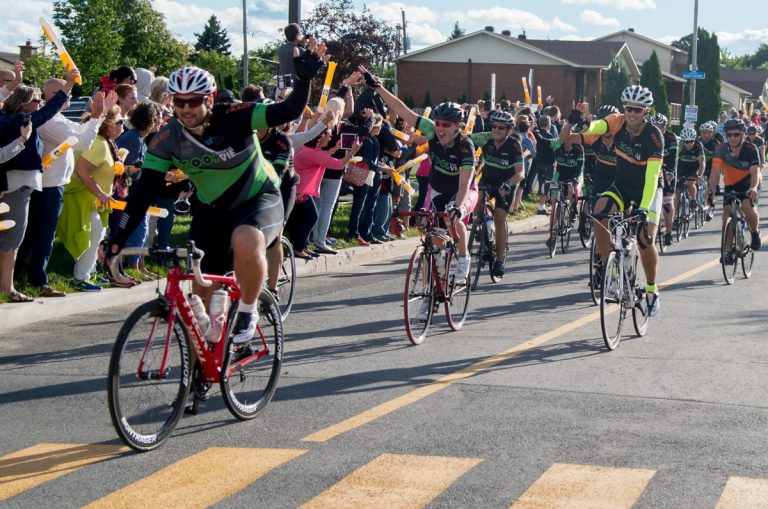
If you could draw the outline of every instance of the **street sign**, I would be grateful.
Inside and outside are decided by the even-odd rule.
[[[705,72],[682,72],[682,77],[686,79],[705,79]]]
[[[685,107],[684,120],[687,122],[696,122],[698,117],[698,106],[694,105],[688,105]]]

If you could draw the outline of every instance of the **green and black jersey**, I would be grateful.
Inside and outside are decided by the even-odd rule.
[[[692,177],[698,175],[700,161],[704,159],[705,155],[704,148],[700,141],[694,141],[689,149],[685,143],[681,143],[679,150],[678,175],[682,179],[688,177]]]
[[[476,163],[475,158],[475,148],[471,139],[459,131],[448,147],[444,147],[436,138],[435,125],[431,120],[425,117],[419,117],[416,127],[429,141],[429,158],[431,166],[430,175],[430,185],[434,191],[443,194],[452,195],[457,193],[459,189],[459,176],[462,171],[474,171]]]
[[[500,187],[503,183],[512,179],[517,172],[523,169],[522,149],[519,141],[513,137],[508,137],[498,149],[491,133],[485,132],[483,133],[476,133],[471,136],[473,143],[482,147],[482,157],[485,163],[482,173],[481,186]]]
[[[263,156],[255,131],[268,128],[265,116],[267,105],[261,104],[244,103],[235,105],[218,105],[214,107],[210,122],[199,138],[187,131],[178,120],[173,120],[157,133],[150,144],[142,169],[166,172],[173,168],[181,169],[196,187],[199,199],[203,203],[232,208],[265,191],[277,189],[280,183],[279,177],[272,166]]]

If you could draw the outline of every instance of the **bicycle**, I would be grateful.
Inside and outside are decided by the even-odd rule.
[[[698,177],[697,188],[697,201],[700,205],[696,212],[700,215],[699,221],[702,226],[714,216],[715,210],[715,202],[710,196],[707,189],[707,177],[702,175]]]
[[[495,225],[494,220],[494,201],[489,194],[489,188],[483,187],[479,189],[480,195],[468,242],[468,249],[471,259],[470,269],[471,287],[472,292],[476,289],[482,269],[487,265],[489,269],[489,274],[492,282],[496,283],[500,281],[501,277],[496,276],[493,271],[493,267],[496,261]],[[505,243],[504,258],[501,262],[505,262],[509,246]],[[505,220],[505,230],[507,225]]]
[[[283,256],[279,272],[276,287],[276,291],[272,293],[276,299],[281,312],[281,320],[285,321],[291,310],[295,293],[296,275],[296,263],[293,248],[291,243],[286,237],[282,236],[280,240],[282,247]]]
[[[592,221],[588,216],[592,213],[593,200],[592,193],[592,185],[591,178],[587,177],[584,183],[584,196],[579,196],[579,210],[578,215],[579,221],[578,230],[581,243],[584,248],[590,248],[594,241],[594,233]]]
[[[721,264],[723,275],[727,284],[734,284],[737,267],[741,261],[742,274],[746,279],[750,278],[754,260],[754,253],[747,238],[749,230],[741,205],[741,200],[738,193],[728,193],[724,197],[724,204],[730,203],[730,213],[723,225],[721,239]]]
[[[687,177],[680,181],[680,189],[678,193],[679,199],[675,220],[676,236],[676,240],[679,242],[681,238],[687,238],[689,234],[691,217],[696,221],[696,212],[691,212],[691,202],[694,200],[689,195],[686,183],[687,182],[699,179],[692,177]],[[695,202],[694,209],[698,206]],[[694,228],[698,228],[695,223]]]
[[[596,214],[592,216],[594,220],[609,219],[609,230],[611,238],[612,249],[603,266],[600,299],[601,330],[606,347],[612,351],[618,347],[622,329],[628,310],[632,311],[633,323],[637,335],[643,337],[647,332],[649,315],[644,288],[637,283],[637,265],[639,257],[636,235],[637,231],[645,232],[646,219],[631,215],[627,217],[621,212],[612,214]],[[611,317],[616,317],[616,323],[610,322]],[[600,223],[600,227],[606,228]]]
[[[558,237],[560,238],[561,250],[564,255],[570,244],[571,231],[573,230],[572,212],[571,209],[572,205],[567,191],[570,185],[574,186],[578,201],[577,179],[569,179],[558,182],[558,193],[557,200],[552,205],[550,216],[549,238],[547,242],[547,246],[549,250],[549,257],[553,258],[556,251]]]
[[[404,322],[408,339],[414,345],[420,345],[425,338],[432,321],[433,316],[440,304],[444,304],[445,313],[449,327],[454,331],[460,330],[466,320],[471,290],[471,286],[467,280],[457,275],[458,250],[453,238],[456,234],[455,221],[450,224],[451,235],[447,235],[440,227],[440,218],[448,218],[448,213],[422,210],[418,212],[408,212],[404,215],[423,219],[423,233],[420,244],[414,251],[409,261],[404,292]]]
[[[108,404],[112,423],[123,442],[135,450],[144,452],[157,448],[170,436],[188,405],[188,395],[193,391],[191,413],[196,413],[198,402],[206,400],[212,384],[219,383],[226,406],[237,419],[246,420],[256,417],[269,403],[277,387],[283,357],[283,336],[280,310],[272,294],[264,288],[259,295],[259,320],[255,339],[244,345],[235,345],[232,341],[235,315],[240,297],[240,289],[233,275],[218,276],[200,273],[200,261],[205,254],[190,241],[185,248],[124,248],[120,254],[162,257],[172,262],[167,274],[165,291],[155,299],[141,305],[128,316],[118,334],[110,359],[108,382]],[[218,342],[207,341],[180,284],[193,280],[205,287],[217,282],[226,292],[230,306]],[[193,369],[190,355],[190,345],[197,360]],[[187,271],[182,270],[179,264],[180,259],[186,259]]]

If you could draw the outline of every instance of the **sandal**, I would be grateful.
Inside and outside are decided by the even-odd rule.
[[[126,288],[131,288],[137,285],[132,279],[128,279],[123,281],[118,280],[112,277],[108,277],[109,281],[111,285],[115,287]]]
[[[34,298],[23,294],[15,290],[9,294],[7,294],[9,298],[11,303],[19,303],[34,302]]]
[[[293,253],[295,257],[307,260],[311,260],[315,258],[311,255],[303,251],[297,251]]]

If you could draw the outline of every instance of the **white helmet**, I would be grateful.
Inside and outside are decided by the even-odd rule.
[[[648,88],[637,85],[632,85],[624,89],[621,95],[621,100],[624,105],[638,105],[647,108],[653,105],[653,97],[651,92]]]
[[[695,141],[697,134],[695,130],[693,128],[689,127],[685,127],[682,131],[681,130],[680,137],[684,142],[687,141]]]
[[[661,127],[666,127],[668,123],[668,119],[667,118],[664,114],[660,113],[657,113],[652,116],[649,120],[652,125],[655,125]]]
[[[717,125],[715,122],[711,121],[707,121],[700,125],[699,130],[702,131],[713,131],[713,132],[717,130]]]
[[[190,66],[172,72],[169,78],[168,91],[173,94],[191,94],[210,95],[215,93],[217,89],[214,77],[208,72],[198,67]]]

